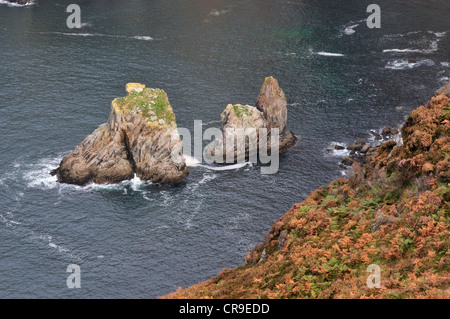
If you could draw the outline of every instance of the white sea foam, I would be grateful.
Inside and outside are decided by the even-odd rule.
[[[184,155],[184,158],[187,166],[190,167],[195,167],[199,165],[200,163],[201,162],[194,157],[188,155]]]
[[[403,70],[410,69],[421,66],[432,66],[436,63],[433,61],[429,59],[425,59],[417,61],[410,61],[402,59],[398,59],[398,60],[389,61],[385,66],[385,68],[389,69],[398,70]]]
[[[438,49],[438,43],[440,39],[435,39],[430,42],[429,48],[423,49],[404,48],[404,49],[395,48],[391,49],[385,49],[384,48],[383,53],[420,53],[429,54],[437,51]]]
[[[366,21],[366,19],[360,19],[362,20],[354,21],[350,21],[344,25],[343,25],[339,27],[340,33],[337,37],[341,37],[345,34],[346,35],[352,35],[357,31],[353,30],[361,24],[361,23]]]
[[[446,31],[440,32],[429,31],[427,32],[433,34],[437,37],[443,37],[445,36],[447,32]]]
[[[61,183],[57,182],[57,177],[50,174],[51,171],[59,166],[63,156],[62,155],[54,158],[45,158],[37,162],[37,163],[26,166],[23,170],[23,178],[27,183],[28,187],[35,188],[53,189],[56,188],[66,188],[76,190],[118,190],[122,189],[126,186],[130,186],[133,191],[138,191],[152,182],[142,180],[136,176],[133,179],[124,181],[116,184],[101,184],[91,183],[83,186]]]
[[[51,242],[49,244],[50,248],[51,247],[57,250],[57,251],[61,253],[65,253],[69,251],[69,250],[65,248],[62,246],[55,244]]]
[[[203,178],[198,182],[200,184],[204,184],[218,177],[218,175],[214,174],[204,174]]]
[[[383,53],[395,52],[396,53],[424,53],[428,54],[434,52],[438,50],[438,41],[436,40],[434,41],[432,41],[429,48],[427,49],[410,49],[412,48],[400,49],[395,48],[393,49],[387,49],[383,50]]]
[[[7,1],[1,0],[0,0],[0,4],[5,4],[9,6],[10,7],[26,7],[30,6],[35,5],[36,2],[34,1],[31,2],[26,4],[11,3]]]
[[[224,14],[228,12],[230,10],[223,10],[225,9],[220,10],[214,9],[210,11],[209,15],[212,16],[219,16]]]
[[[201,164],[201,162],[195,158],[187,155],[184,155],[185,160],[188,167],[202,167],[210,170],[217,171],[233,170],[241,168],[246,166],[250,164],[249,162],[239,163],[229,165],[219,166],[214,166]]]
[[[356,31],[353,29],[359,26],[359,24],[355,24],[350,26],[349,26],[344,29],[344,33],[347,35],[351,35],[355,33]]]
[[[63,157],[57,157],[53,158],[46,158],[39,161],[38,163],[30,165],[23,169],[23,177],[27,182],[28,187],[53,188],[57,187],[57,177],[50,174],[51,170],[56,168],[59,164],[62,158]]]
[[[134,39],[148,41],[154,40],[155,39],[149,36],[133,36],[135,37],[131,37]]]
[[[327,148],[326,149],[326,154],[329,156],[342,158],[349,155],[350,153],[350,151],[346,149],[346,144],[337,142],[331,142]],[[337,149],[335,148],[336,144],[344,148],[342,149]]]
[[[344,56],[344,54],[338,53],[333,53],[321,51],[316,53],[317,55],[326,56],[340,57]]]
[[[148,182],[146,182],[142,181],[139,177],[135,176],[137,175],[135,174],[133,179],[129,181],[131,189],[134,191],[138,191],[144,186],[148,185]]]
[[[7,212],[5,215],[7,216],[2,216],[4,215],[0,214],[0,221],[1,222],[6,225],[5,226],[9,227],[13,227],[17,225],[21,225],[21,222],[14,220],[13,217],[14,217],[12,213],[11,212]]]
[[[51,235],[43,234],[36,235],[32,230],[30,235],[29,238],[34,241],[46,243],[48,246],[54,249],[60,253],[67,255],[72,258],[77,259],[79,260],[80,258],[72,254],[69,249],[66,248],[62,245],[55,244],[53,241],[53,237]]]
[[[150,41],[154,40],[154,38],[150,36],[141,36],[143,35],[135,36],[115,35],[104,34],[98,33],[88,33],[68,32],[38,32],[41,34],[50,34],[67,36],[84,37],[103,37],[116,38],[131,39],[145,41]]]
[[[96,36],[96,34],[90,33],[61,33],[59,34],[70,36],[76,36],[87,37],[91,37]]]
[[[197,165],[208,169],[210,170],[217,171],[219,171],[234,170],[239,169],[248,165],[249,165],[249,162],[245,162],[243,163],[238,163],[229,165],[217,166],[199,165]]]

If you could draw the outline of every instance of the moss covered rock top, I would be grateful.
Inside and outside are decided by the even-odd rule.
[[[167,127],[176,125],[175,116],[165,91],[161,89],[159,89],[140,87],[140,90],[129,90],[129,95],[124,97],[114,99],[112,104],[117,114],[132,113],[140,114],[149,126],[167,126]]]
[[[232,107],[235,114],[238,118],[242,120],[246,117],[251,117],[255,108],[251,106],[247,105],[237,104],[233,104]]]

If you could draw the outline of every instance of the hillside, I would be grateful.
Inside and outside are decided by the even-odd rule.
[[[313,191],[303,202],[295,204],[286,214],[273,225],[265,241],[246,256],[247,263],[234,269],[225,269],[214,278],[168,295],[162,298],[450,298],[449,252],[450,238],[449,226],[450,176],[450,98],[442,92],[411,113],[402,128],[403,145],[397,145],[392,141],[383,144],[365,164],[354,162],[351,177],[334,180],[327,186]],[[381,272],[381,288],[368,288],[366,283],[369,274],[366,267],[371,264],[379,265]]]

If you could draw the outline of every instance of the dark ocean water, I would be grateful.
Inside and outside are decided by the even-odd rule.
[[[436,89],[448,81],[450,70],[450,1],[378,1],[381,11],[381,29],[369,29],[366,25],[366,6],[374,1],[349,0],[333,1],[258,0],[226,1],[137,1],[103,0],[79,1],[84,27],[80,30],[67,29],[65,8],[74,1],[40,1],[37,6],[11,7],[0,3],[0,292],[0,298],[154,298],[212,277],[221,270],[242,264],[246,252],[261,241],[274,222],[295,203],[305,198],[309,192],[344,174],[338,167],[341,155],[326,152],[332,142],[347,143],[370,136],[369,130],[400,125],[411,110],[426,102]],[[271,75],[277,78],[288,99],[288,126],[300,139],[298,145],[281,157],[279,172],[274,175],[261,175],[258,165],[250,165],[234,170],[216,171],[203,167],[192,167],[185,186],[162,187],[135,180],[118,185],[77,187],[57,184],[48,171],[58,166],[60,160],[100,124],[106,122],[112,99],[124,95],[126,82],[139,82],[166,90],[180,126],[193,129],[194,120],[202,120],[206,127],[220,126],[220,114],[228,103],[254,104],[264,78]],[[81,289],[67,289],[68,264],[78,264],[81,269]]]

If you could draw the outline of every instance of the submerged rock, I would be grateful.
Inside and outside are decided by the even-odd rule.
[[[259,95],[256,101],[256,106],[237,104],[229,104],[221,114],[222,130],[223,139],[217,139],[206,148],[205,156],[211,155],[217,163],[219,158],[228,163],[231,161],[225,159],[227,152],[232,154],[232,162],[236,162],[241,158],[247,158],[253,154],[257,153],[259,148],[267,146],[269,152],[271,148],[271,128],[278,128],[279,132],[279,153],[282,153],[295,145],[297,139],[293,133],[286,127],[287,115],[286,98],[276,79],[272,77],[267,77],[263,84]],[[245,141],[243,148],[239,148],[237,144],[238,140]],[[235,141],[231,144],[226,142],[228,141]]]
[[[188,170],[182,155],[181,139],[178,134],[175,116],[166,94],[163,90],[148,88],[141,84],[129,83],[127,87],[128,96],[114,99],[112,103],[110,115],[107,123],[101,125],[62,160],[59,167],[51,173],[56,174],[59,182],[82,185],[92,182],[99,183],[115,183],[131,179],[136,175],[141,179],[163,184],[174,184],[183,182],[188,174]],[[175,163],[172,157],[172,153],[178,157]]]

